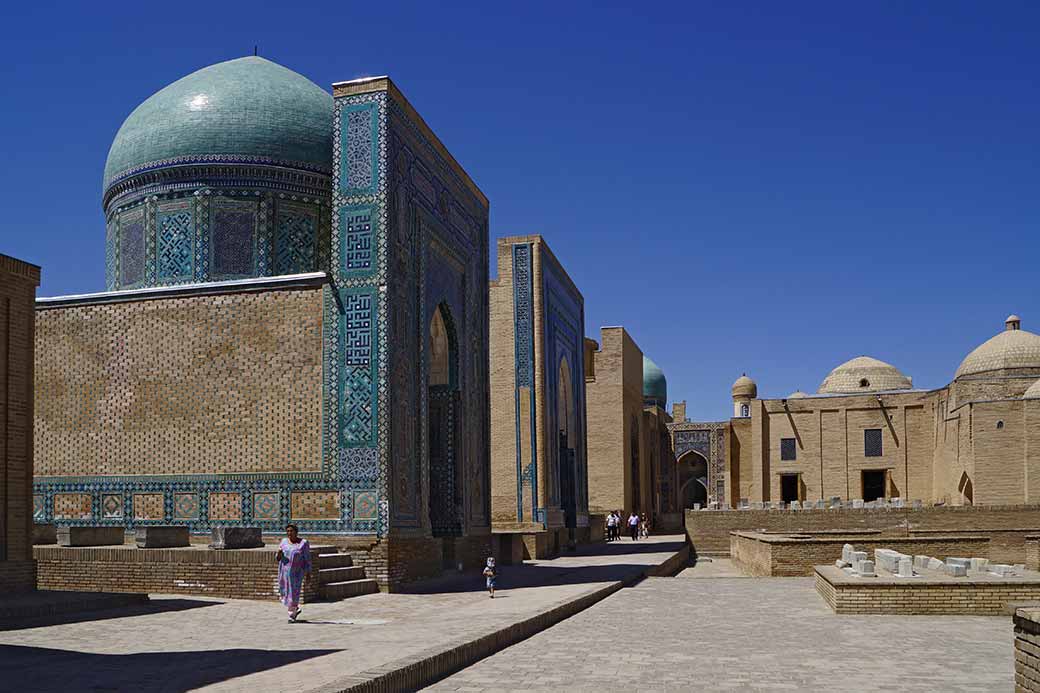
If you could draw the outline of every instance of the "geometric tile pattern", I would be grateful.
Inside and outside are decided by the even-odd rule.
[[[107,494],[102,495],[101,506],[102,519],[122,519],[124,512],[123,496],[119,494]]]
[[[317,215],[312,209],[279,203],[275,234],[275,274],[280,275],[310,272],[315,270],[316,249]]]
[[[375,301],[371,294],[358,292],[344,293],[343,299],[344,309],[340,319],[342,344],[341,393],[342,400],[340,429],[343,441],[348,446],[370,445],[375,441],[377,394],[375,361],[373,357],[375,342],[373,309]]]
[[[534,339],[532,285],[532,244],[514,244],[512,248],[514,344],[515,384],[518,411],[522,411],[519,398],[528,398],[527,407],[530,412],[530,422],[521,422],[518,416],[515,424],[517,441],[521,440],[521,427],[534,430],[536,411],[535,399],[537,392],[534,386]],[[518,521],[525,521],[524,498],[530,498],[532,519],[539,517],[537,441],[533,434],[530,438],[530,450],[521,450],[518,445],[516,453],[516,469],[518,488],[516,499]],[[530,461],[525,468],[523,464],[524,456]]]
[[[353,516],[355,520],[376,520],[378,511],[377,500],[377,494],[372,491],[362,491],[354,494],[353,507]]]
[[[120,285],[125,288],[133,287],[140,283],[145,277],[145,228],[144,211],[141,207],[122,215],[119,224],[120,249],[119,251]]]
[[[64,520],[88,520],[93,518],[91,495],[80,493],[60,493],[54,495],[53,501],[54,507],[54,518]]]
[[[193,202],[184,200],[160,205],[156,220],[157,234],[157,275],[160,282],[168,280],[184,280],[192,278],[195,228],[194,230]]]
[[[340,181],[345,195],[357,195],[370,194],[375,186],[378,175],[374,145],[378,137],[377,128],[378,109],[375,103],[365,103],[343,108],[344,123],[342,130]]]
[[[280,518],[280,494],[277,492],[256,492],[253,496],[253,514],[255,519],[260,520],[275,520]]]
[[[370,206],[344,206],[340,211],[340,226],[342,237],[342,271],[344,276],[351,276],[371,270],[373,266],[373,214]]]
[[[35,521],[44,521],[46,517],[46,496],[43,494],[33,494],[33,517]]]
[[[307,519],[334,520],[339,518],[340,514],[339,506],[340,500],[340,492],[336,490],[326,491],[300,491],[291,493],[291,519]]]
[[[192,520],[199,518],[199,498],[197,493],[173,493],[173,518],[176,520]]]
[[[208,518],[211,520],[238,520],[242,519],[242,495],[239,493],[217,492],[208,494]]]
[[[37,477],[162,474],[169,475],[276,472],[281,473],[316,472],[321,469],[322,319],[322,289],[229,294],[218,297],[185,297],[41,310],[36,315],[36,352],[35,473]]]
[[[211,269],[211,279],[248,277],[254,275],[254,248],[256,232],[256,204],[251,202],[235,202],[223,200],[215,200],[211,203],[212,219],[210,231],[212,260]]]
[[[160,493],[138,493],[133,495],[134,520],[165,520],[164,496]]]

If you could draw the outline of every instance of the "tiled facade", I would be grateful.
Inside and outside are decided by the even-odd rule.
[[[31,592],[35,587],[35,567],[31,552],[31,536],[36,504],[32,491],[32,479],[34,463],[32,414],[34,405],[33,378],[34,323],[33,306],[36,288],[40,282],[40,268],[4,255],[0,255],[0,575],[0,590],[6,593]]]
[[[488,201],[391,82],[381,78],[336,84],[331,104],[327,176],[319,164],[295,167],[272,161],[172,160],[113,176],[106,184],[108,286],[128,291],[40,302],[38,307],[37,446],[41,453],[33,507],[37,522],[118,524],[182,523],[201,533],[214,524],[246,524],[278,532],[291,519],[307,534],[359,535],[426,548],[405,561],[398,550],[371,550],[396,566],[372,566],[384,589],[438,571],[445,562],[479,565],[490,549],[490,494],[488,396]],[[431,325],[436,315],[445,328],[450,377],[443,383],[430,379]],[[428,565],[416,563],[415,555],[435,556]],[[295,131],[291,117],[279,126]],[[237,70],[254,62],[232,61]]]
[[[584,300],[541,236],[506,237],[498,240],[498,279],[490,284],[491,322],[491,361],[492,511],[497,528],[534,531],[560,527],[583,528],[588,526],[588,499],[584,372]]]

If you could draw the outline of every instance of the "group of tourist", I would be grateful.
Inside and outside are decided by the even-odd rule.
[[[646,514],[639,515],[634,510],[625,521],[620,510],[609,512],[606,519],[606,541],[611,541],[620,540],[621,536],[621,529],[622,525],[626,525],[632,540],[637,540],[642,537],[645,538],[649,536],[649,531],[648,520]]]

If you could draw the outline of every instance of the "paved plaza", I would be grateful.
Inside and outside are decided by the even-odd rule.
[[[421,593],[368,595],[337,602],[305,605],[299,624],[287,624],[283,607],[279,603],[154,595],[150,604],[57,618],[0,632],[0,663],[5,689],[21,691],[138,690],[175,691],[202,689],[210,691],[257,691],[340,690],[365,673],[423,653],[450,649],[621,581],[629,581],[671,557],[683,546],[683,536],[588,546],[563,557],[502,569],[500,596],[488,599],[480,576],[454,576],[424,586]]]
[[[717,577],[735,573],[728,559],[715,560],[684,571],[674,578],[651,578],[621,591],[569,619],[432,686],[432,691],[579,690],[828,690],[1004,691],[1013,689],[1013,636],[1010,617],[836,616],[816,593],[810,578],[743,578]]]

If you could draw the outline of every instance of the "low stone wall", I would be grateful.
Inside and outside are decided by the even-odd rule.
[[[1029,578],[982,578],[978,577],[937,579],[913,578],[852,578],[833,566],[817,566],[814,572],[816,589],[831,609],[840,614],[952,615],[1006,615],[1016,604],[1040,602],[1040,575]]]
[[[1015,678],[1016,692],[1040,692],[1040,609],[1025,608],[1016,610],[1013,618],[1015,638]]]
[[[275,551],[270,548],[216,551],[205,548],[141,549],[131,546],[109,547],[83,547],[35,546],[33,551],[38,567],[38,587],[47,590],[116,593],[167,593],[211,596],[215,597],[272,600],[278,599],[277,579],[278,565]],[[305,600],[317,599],[318,592],[317,571],[313,571],[304,579],[303,594]]]
[[[745,531],[799,533],[841,532],[847,534],[851,530],[870,530],[879,532],[883,536],[910,536],[932,532],[950,536],[965,532],[975,536],[989,536],[996,546],[992,559],[1015,564],[1025,562],[1025,536],[1040,535],[1040,505],[1021,505],[1017,506],[931,506],[916,510],[909,508],[847,508],[828,510],[687,510],[685,516],[686,532],[695,554],[726,554],[730,549],[730,531]]]
[[[813,575],[815,566],[829,564],[840,558],[844,543],[852,543],[858,551],[866,551],[871,558],[875,549],[882,548],[892,549],[910,555],[922,554],[940,558],[955,556],[989,558],[989,538],[982,536],[952,536],[938,535],[923,537],[884,537],[876,535],[828,536],[769,534],[754,532],[732,532],[730,554],[735,564],[748,575],[759,577],[792,577]]]
[[[11,594],[18,594],[30,592],[36,589],[36,561],[25,561],[0,561],[0,592]]]

